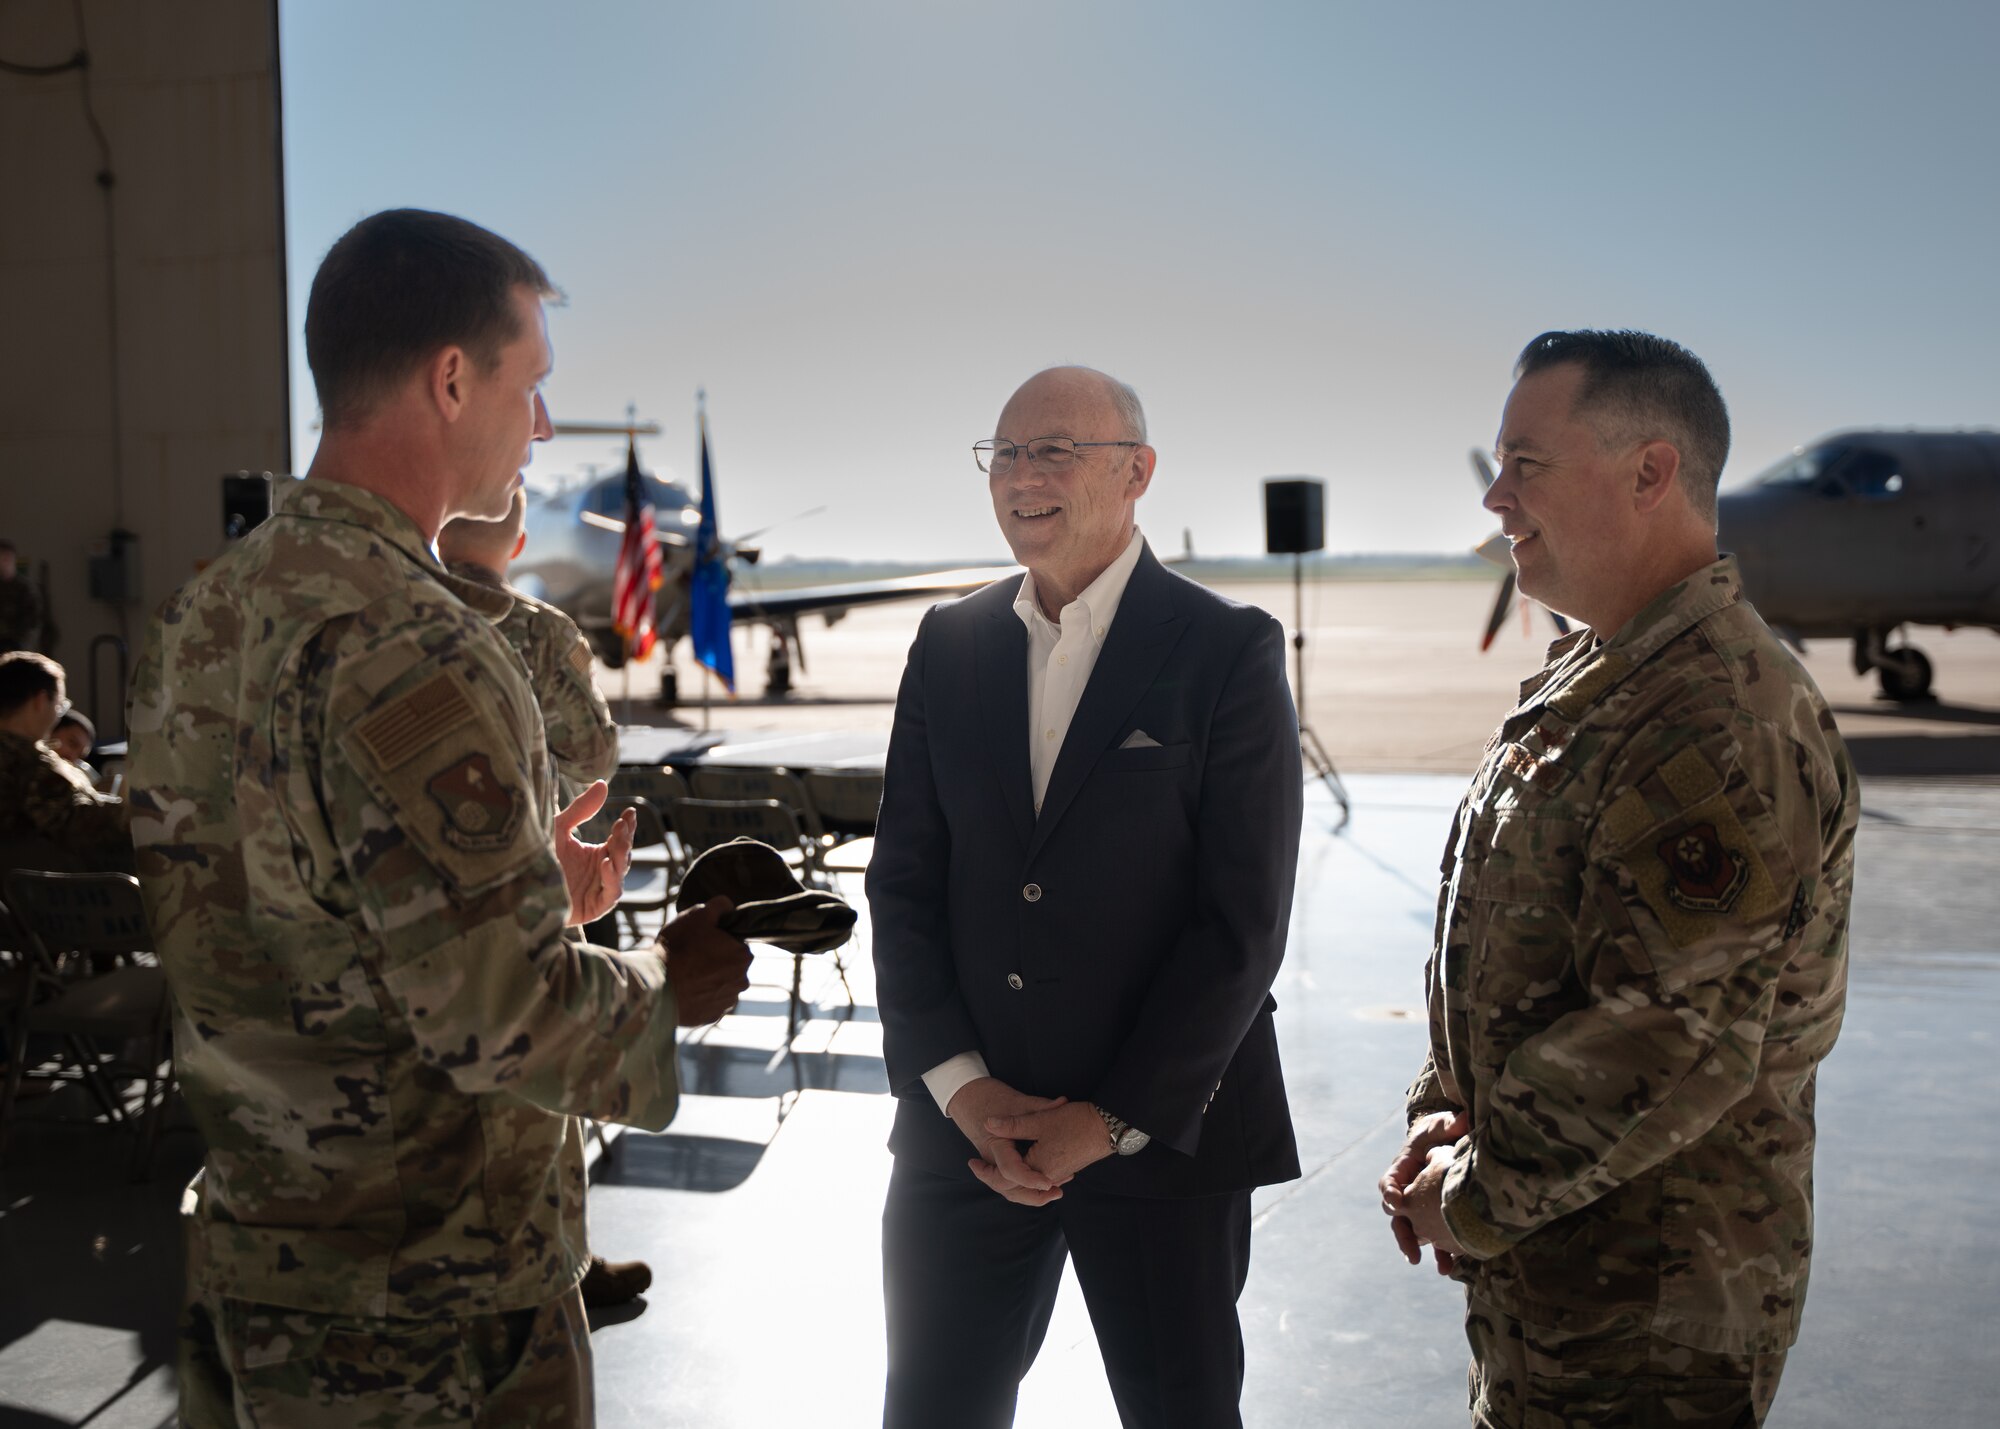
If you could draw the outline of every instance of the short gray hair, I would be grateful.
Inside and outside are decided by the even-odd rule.
[[[1148,438],[1146,417],[1141,400],[1133,387],[1101,370],[1082,363],[1061,363],[1044,369],[1035,376],[1050,372],[1069,371],[1088,373],[1101,381],[1129,437],[1141,443],[1147,442]]]
[[[1131,438],[1143,443],[1147,441],[1147,422],[1141,401],[1135,389],[1128,384],[1106,374],[1099,374],[1104,376],[1112,397],[1113,402]]]

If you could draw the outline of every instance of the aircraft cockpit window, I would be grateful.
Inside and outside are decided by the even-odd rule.
[[[1784,460],[1757,480],[1760,485],[1815,488],[1825,495],[1838,496],[1846,493],[1838,473],[1853,449],[1836,446],[1814,448],[1800,452]]]
[[[1896,458],[1887,452],[1836,444],[1813,448],[1786,459],[1759,479],[1761,485],[1809,488],[1828,498],[1859,497],[1878,500],[1896,497],[1906,486]]]
[[[1888,499],[1899,495],[1904,488],[1904,481],[1895,458],[1888,453],[1864,449],[1855,451],[1843,465],[1840,473],[1848,490],[1857,496],[1872,499]]]

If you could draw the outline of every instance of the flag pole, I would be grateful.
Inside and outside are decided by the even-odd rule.
[[[703,715],[702,729],[705,734],[709,732],[712,706],[712,680],[713,672],[709,665],[698,657],[697,661],[703,671],[702,711]],[[705,387],[697,387],[698,442],[705,441]],[[705,553],[697,549],[697,565]]]

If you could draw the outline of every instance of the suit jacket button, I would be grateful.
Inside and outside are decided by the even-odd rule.
[[[1017,973],[1010,973],[1007,978],[1008,985],[1014,990],[1022,990],[1024,983],[1022,977]]]
[[[1022,889],[1022,895],[1026,901],[1033,903],[1039,901],[1042,896],[1042,890],[1037,883],[1029,883]]]

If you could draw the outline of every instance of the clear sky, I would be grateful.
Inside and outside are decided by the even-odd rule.
[[[557,418],[617,418],[630,401],[666,430],[642,449],[648,467],[685,478],[694,465],[694,390],[707,387],[724,531],[747,531],[823,503],[830,510],[772,533],[772,554],[962,559],[1004,555],[970,451],[1020,380],[1051,362],[1084,361],[1125,377],[1144,397],[1161,462],[1139,518],[1162,547],[1190,526],[1204,554],[1261,551],[1260,477],[1324,476],[1334,551],[1464,550],[1488,532],[1465,452],[1491,443],[1517,349],[1547,327],[1638,326],[1682,340],[1710,364],[1730,404],[1736,437],[1725,486],[1827,430],[1870,424],[1992,426],[2000,412],[2000,110],[1992,95],[2000,6],[1971,2],[1352,3],[844,0],[554,4],[507,0],[287,0],[280,8],[294,348],[310,275],[333,238],[367,212],[405,204],[455,211],[533,251],[568,295],[550,319],[558,366],[546,392]],[[569,438],[538,450],[531,477],[618,459],[607,443]],[[316,413],[302,351],[296,351],[295,452],[304,469]]]

